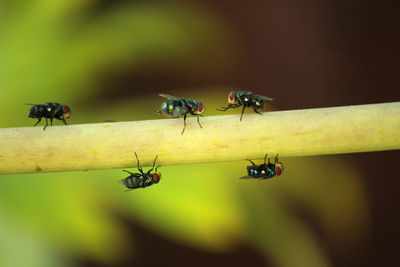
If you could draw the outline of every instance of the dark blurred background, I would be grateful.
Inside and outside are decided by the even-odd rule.
[[[275,98],[271,109],[280,110],[314,108],[399,101],[400,70],[399,1],[393,1],[260,1],[178,1],[87,1],[55,2],[39,1],[35,4],[20,1],[5,3],[7,13],[0,19],[4,40],[1,53],[3,59],[3,106],[8,111],[23,102],[44,102],[56,95],[60,102],[73,103],[71,123],[100,122],[106,119],[121,120],[150,119],[158,118],[154,111],[163,100],[156,95],[162,92],[178,96],[205,99],[207,114],[216,116],[215,108],[225,103],[228,92],[233,89],[249,90]],[[120,193],[118,185],[108,185],[123,174],[118,171],[90,172],[75,175],[76,181],[70,184],[71,193],[81,186],[80,200],[98,203],[111,222],[103,229],[120,228],[117,239],[125,241],[120,243],[107,236],[101,241],[88,237],[90,249],[83,248],[81,252],[66,248],[79,241],[57,241],[61,236],[44,230],[45,246],[57,251],[50,261],[58,265],[109,266],[393,266],[400,265],[400,215],[397,207],[400,182],[397,172],[398,151],[284,159],[287,167],[283,176],[264,183],[244,184],[236,179],[247,163],[205,165],[209,172],[192,175],[190,170],[197,166],[177,167],[169,188],[154,188],[137,196],[113,196]],[[67,217],[80,215],[65,215],[63,200],[44,199],[63,209],[47,209],[31,218],[17,215],[27,209],[34,209],[24,192],[8,193],[18,187],[15,176],[4,176],[3,182],[2,217],[13,211],[13,219],[26,224],[23,228],[36,233],[47,227],[44,219],[32,227],[29,219],[59,212]],[[13,127],[32,124],[25,118],[27,110],[18,106],[13,117],[3,115],[1,127]],[[63,183],[55,175],[26,175],[28,184],[34,187],[41,178],[44,185]],[[94,218],[104,220],[102,215],[86,218],[87,226],[76,229],[79,234],[91,228]],[[207,202],[207,197],[218,195],[231,196],[236,201],[228,202],[229,197]],[[199,223],[199,228],[192,226],[204,217],[216,218],[212,223]],[[61,217],[56,233],[64,231],[68,226]],[[223,211],[227,206],[235,215],[212,215]],[[199,193],[192,186],[207,183]],[[229,202],[211,211],[214,203]],[[101,190],[118,191],[104,197]],[[11,250],[2,248],[0,255],[9,254]],[[187,214],[176,209],[197,214],[187,219]],[[197,232],[200,236],[191,241],[190,235]],[[90,242],[105,242],[100,248]],[[228,176],[224,170],[236,167]],[[223,179],[213,189],[213,181]],[[44,186],[34,190],[53,190]],[[109,251],[113,256],[98,256]],[[15,199],[23,203],[13,207]],[[212,228],[223,237],[215,237]],[[4,263],[13,263],[12,259],[5,258]],[[161,226],[165,220],[170,227]],[[82,179],[88,184],[82,188]],[[66,180],[72,174],[64,174]],[[186,182],[193,178],[198,182]],[[221,218],[227,219],[219,225]]]

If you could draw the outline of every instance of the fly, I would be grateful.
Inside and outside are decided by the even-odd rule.
[[[198,100],[184,99],[176,97],[166,94],[158,94],[160,96],[170,100],[161,104],[161,108],[157,112],[160,114],[164,114],[165,116],[178,118],[183,115],[184,117],[184,127],[181,133],[183,135],[186,125],[186,120],[187,114],[189,114],[197,116],[197,121],[201,129],[203,127],[200,123],[199,118],[204,112],[204,106],[202,102]]]
[[[51,126],[54,118],[63,121],[66,126],[68,124],[65,119],[66,118],[70,118],[71,112],[70,108],[66,105],[64,105],[57,103],[46,103],[44,104],[25,104],[27,105],[31,105],[33,106],[30,111],[28,117],[33,118],[37,118],[38,120],[36,124],[33,126],[36,126],[44,117],[46,120],[46,124],[43,130],[45,130],[48,125],[48,119],[50,119],[50,124]]]
[[[127,178],[120,180],[121,185],[122,184],[130,190],[126,190],[129,191],[138,188],[144,188],[152,185],[159,182],[161,178],[161,173],[156,171],[158,170],[157,169],[162,166],[157,166],[154,173],[150,173],[153,171],[158,155],[156,157],[153,163],[153,167],[148,171],[144,174],[142,167],[140,167],[139,160],[136,153],[135,151],[135,156],[137,160],[138,169],[140,173],[133,173],[129,171],[125,170],[122,170],[130,174]]]
[[[259,178],[266,179],[271,178],[275,176],[280,176],[284,170],[283,163],[278,161],[278,156],[277,154],[274,160],[274,163],[270,163],[270,158],[266,163],[267,155],[266,153],[264,160],[264,164],[256,165],[252,160],[248,159],[252,165],[247,167],[248,176],[241,177],[241,179],[255,178]]]
[[[242,117],[245,109],[247,107],[252,107],[254,111],[258,114],[263,115],[257,110],[263,110],[264,106],[264,102],[265,100],[269,101],[273,101],[273,99],[268,97],[263,96],[254,94],[252,92],[242,91],[234,92],[236,91],[231,91],[228,96],[228,103],[227,107],[221,107],[221,109],[216,109],[220,111],[225,111],[231,108],[236,108],[242,106],[243,106],[240,121],[242,121]]]

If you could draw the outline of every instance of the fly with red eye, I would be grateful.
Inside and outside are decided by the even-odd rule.
[[[65,119],[66,118],[70,118],[71,113],[70,109],[67,105],[63,105],[58,103],[48,102],[50,103],[38,104],[25,104],[27,105],[31,105],[33,106],[30,111],[28,117],[33,118],[37,118],[38,120],[34,126],[35,126],[44,118],[46,119],[46,123],[44,128],[42,129],[45,130],[48,125],[48,119],[50,119],[50,125],[52,125],[53,121],[53,119],[57,119],[62,121],[66,126],[68,124]]]
[[[244,111],[246,107],[252,107],[254,111],[258,114],[262,115],[263,114],[257,111],[259,110],[263,110],[264,106],[264,102],[265,100],[269,101],[273,101],[273,99],[268,97],[263,96],[254,94],[251,92],[241,91],[235,92],[237,91],[231,91],[228,96],[228,104],[226,107],[222,107],[217,111],[225,111],[231,108],[237,108],[241,106],[243,106],[240,119],[241,122]]]
[[[184,117],[184,127],[181,133],[182,136],[186,127],[186,120],[187,114],[189,114],[197,116],[197,121],[201,129],[202,125],[200,124],[199,117],[205,112],[204,106],[202,102],[198,100],[186,99],[176,97],[166,94],[159,94],[159,96],[169,99],[169,101],[162,103],[161,108],[157,112],[160,114],[164,114],[165,116],[178,118],[183,115]]]
[[[137,167],[140,173],[133,173],[126,170],[122,170],[130,174],[127,178],[120,180],[121,181],[119,182],[129,189],[125,191],[129,191],[138,188],[144,188],[150,186],[159,182],[161,178],[161,173],[156,171],[158,170],[157,169],[162,166],[157,166],[154,173],[150,173],[153,171],[158,155],[156,157],[153,163],[153,165],[151,169],[145,173],[143,171],[142,167],[140,167],[139,161],[136,152],[134,152],[135,156],[137,160]]]
[[[273,177],[276,176],[280,176],[284,170],[283,163],[278,161],[278,155],[276,155],[274,162],[275,163],[270,163],[270,159],[269,158],[267,163],[266,159],[267,161],[267,154],[266,154],[264,159],[264,163],[263,164],[257,165],[252,161],[248,159],[251,162],[252,166],[247,166],[247,168],[248,176],[241,177],[241,179],[258,178],[264,179],[268,179]]]

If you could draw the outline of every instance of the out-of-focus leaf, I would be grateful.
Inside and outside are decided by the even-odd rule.
[[[88,251],[103,260],[114,260],[120,253],[124,253],[126,245],[121,228],[115,226],[116,224],[109,213],[110,208],[100,194],[95,192],[96,187],[91,185],[93,181],[81,179],[82,175],[71,173],[59,173],[57,174],[44,174],[9,176],[2,176],[2,185],[0,189],[0,201],[4,210],[14,218],[20,221],[20,226],[35,230],[42,235],[63,247],[65,251],[81,254]],[[118,247],[118,250],[110,250],[110,247]]]
[[[231,183],[236,177],[227,175],[226,169],[231,169],[235,165],[230,163],[212,164],[190,165],[162,168],[162,179],[159,184],[145,190],[136,190],[123,195],[125,211],[144,221],[145,223],[158,231],[166,233],[188,243],[199,246],[205,249],[225,249],[231,246],[233,238],[243,238],[245,232],[243,212],[240,208],[237,195]]]
[[[301,199],[301,206],[307,209],[309,213],[314,214],[326,235],[333,243],[340,244],[336,249],[344,251],[355,246],[361,247],[367,237],[365,236],[369,226],[369,216],[366,204],[366,200],[360,174],[358,172],[350,162],[345,162],[334,156],[325,157],[301,158],[294,160],[289,158],[286,165],[289,167],[284,171],[287,178],[282,181],[282,185],[276,193],[290,198],[294,200]],[[342,240],[346,240],[350,235],[352,238],[343,243]]]
[[[78,98],[89,98],[96,90],[96,85],[101,74],[121,67],[129,63],[130,69],[155,64],[167,66],[171,69],[178,69],[184,73],[195,73],[202,69],[214,71],[229,61],[229,53],[224,47],[229,38],[220,22],[201,8],[176,5],[169,3],[147,3],[118,6],[96,15],[90,14],[90,8],[81,8],[82,1],[62,1],[58,4],[48,6],[41,1],[35,4],[30,4],[15,13],[21,20],[13,20],[0,34],[2,52],[0,66],[0,89],[3,97],[0,101],[0,110],[16,109],[14,116],[8,116],[0,121],[0,127],[21,125],[21,121],[26,121],[27,107],[22,103],[40,103],[49,101],[73,104]],[[207,65],[210,59],[214,60],[212,66]],[[207,46],[210,42],[216,45]]]
[[[61,266],[59,267],[67,266],[65,262],[61,259],[60,251],[56,249],[38,233],[34,233],[30,227],[26,228],[26,224],[21,226],[18,222],[8,215],[0,213],[0,265],[3,266]]]
[[[347,253],[356,247],[362,247],[369,221],[365,205],[365,199],[359,179],[359,175],[345,162],[331,158],[313,158],[279,159],[284,163],[285,169],[282,176],[273,178],[273,180],[247,180],[237,186],[242,195],[243,209],[248,212],[246,216],[249,220],[249,235],[251,242],[256,242],[262,250],[280,266],[330,266],[323,249],[323,245],[319,244],[307,222],[302,220],[294,211],[299,208],[304,209],[317,220],[334,247],[343,247],[342,251]]]

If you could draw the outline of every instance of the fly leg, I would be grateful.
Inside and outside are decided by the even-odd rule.
[[[185,113],[184,118],[184,127],[181,134],[182,136],[185,130],[186,124],[186,119],[187,113]]]
[[[142,173],[140,174],[144,174],[142,169],[139,164],[139,160],[135,151],[134,153],[137,160],[137,162],[138,168],[137,166],[138,170]]]
[[[65,119],[63,115],[61,117],[60,115],[60,120],[62,120],[65,125],[69,125],[68,124]]]
[[[203,128],[201,124],[200,125],[199,116],[197,116],[197,120],[200,127],[201,128]]]
[[[33,126],[36,126],[39,122],[40,124],[40,122],[42,118],[43,117],[39,117],[37,123]]]
[[[226,107],[222,107],[219,109],[217,108],[218,111],[225,111],[231,108],[236,108],[240,106],[241,105],[235,104],[230,104]]]
[[[221,107],[219,110],[218,108],[215,110],[221,111],[225,111],[229,109],[229,108],[233,108],[231,107],[233,106],[229,105],[226,107]]]
[[[255,112],[256,113],[260,115],[264,115],[262,113],[258,112],[257,108],[253,108],[253,109]]]
[[[151,174],[150,173],[154,168],[156,161],[158,157],[158,156],[157,154],[153,163],[152,169],[150,169],[147,173],[147,174]]]
[[[253,163],[250,159],[246,159],[251,162],[253,166],[256,166],[254,162]]]
[[[247,106],[243,105],[242,113],[241,114],[240,121],[242,121],[242,117],[245,109],[246,107]]]
[[[48,118],[46,116],[46,124],[44,128],[42,129],[45,130],[48,125]]]

